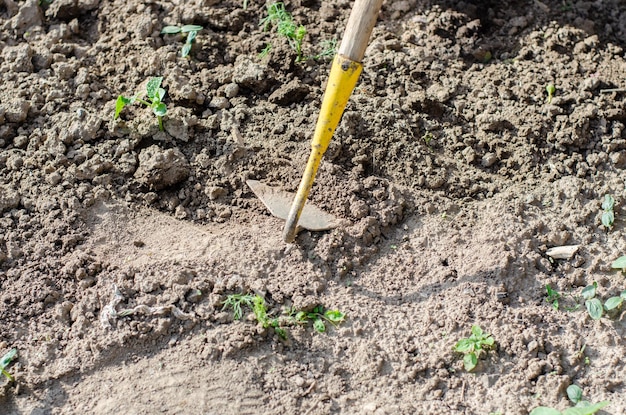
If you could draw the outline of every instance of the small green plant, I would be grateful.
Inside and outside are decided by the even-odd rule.
[[[618,269],[622,270],[622,272],[626,273],[626,256],[621,256],[612,263],[611,266],[612,269]]]
[[[17,354],[17,349],[13,348],[3,356],[0,360],[0,370],[3,376],[4,375],[9,381],[13,381],[14,379],[11,374],[7,371],[5,369],[15,358]]]
[[[608,298],[604,304],[604,308],[609,315],[613,315],[619,312],[622,308],[623,304],[626,299],[626,289],[620,293],[620,296],[615,296]]]
[[[597,284],[595,281],[593,284],[584,288],[582,294],[585,299],[585,304],[589,314],[594,320],[599,320],[603,315],[606,312],[609,317],[614,317],[619,313],[626,298],[626,290],[622,291],[619,296],[614,296],[607,299],[603,305],[600,299],[595,297],[597,292]]]
[[[166,26],[161,30],[161,34],[175,34],[182,33],[185,38],[185,43],[181,50],[181,57],[185,58],[189,57],[190,52],[194,42],[195,42],[198,32],[204,28],[198,25],[184,25],[182,26]]]
[[[282,338],[286,338],[286,331],[280,327],[280,322],[278,318],[268,318],[265,300],[261,295],[241,294],[233,294],[228,296],[222,304],[223,305],[222,310],[232,308],[233,310],[235,320],[239,320],[242,318],[243,314],[242,306],[244,305],[252,309],[253,312],[258,323],[262,325],[263,328],[273,328],[276,333]]]
[[[556,290],[552,289],[550,285],[549,284],[545,286],[547,294],[546,297],[546,301],[547,301],[552,304],[553,309],[558,311],[559,309],[559,300],[561,296]]]
[[[586,344],[584,344],[580,347],[582,348],[576,353],[576,355],[579,360],[583,360],[583,361],[585,365],[589,365],[590,363],[590,357],[585,355]]]
[[[324,40],[320,43],[320,47],[321,51],[313,57],[315,60],[326,59],[331,59],[335,56],[337,49],[337,40],[333,38],[334,39],[330,39]]]
[[[471,333],[470,337],[459,340],[454,347],[455,352],[464,353],[463,361],[465,370],[469,372],[473,370],[477,366],[478,360],[482,351],[486,351],[490,349],[494,346],[495,341],[491,334],[486,333],[477,325],[473,325],[471,328]]]
[[[261,20],[260,24],[263,26],[263,30],[267,31],[270,27],[274,27],[277,33],[287,39],[290,45],[297,55],[296,62],[304,60],[302,53],[302,43],[306,34],[306,28],[302,25],[296,25],[293,21],[291,14],[285,10],[284,2],[277,2],[267,5],[267,16]]]
[[[335,327],[336,327],[345,320],[345,314],[337,310],[325,310],[321,305],[316,307],[310,312],[301,311],[294,313],[296,314],[290,313],[298,324],[306,324],[309,320],[313,322],[313,327],[317,332],[322,333],[326,331],[326,321]]]
[[[554,95],[556,92],[556,87],[554,86],[555,85],[551,83],[546,86],[546,91],[548,94],[547,103],[550,104]]]
[[[114,119],[118,119],[121,112],[126,105],[131,105],[136,102],[138,102],[152,109],[153,113],[157,116],[160,131],[164,131],[162,117],[167,114],[167,106],[162,102],[166,94],[165,89],[161,88],[163,77],[153,77],[148,82],[146,86],[146,100],[140,98],[141,94],[139,93],[132,97],[128,98],[121,95],[117,97]]]
[[[605,194],[604,199],[602,205],[603,212],[601,218],[602,223],[605,228],[610,229],[613,227],[614,219],[614,207],[615,201],[613,197],[609,194]]]
[[[599,320],[602,316],[604,310],[600,299],[596,298],[597,286],[597,282],[594,281],[593,284],[586,287],[582,290],[582,295],[585,300],[585,305],[588,312],[591,317],[595,320]]]
[[[604,407],[610,404],[609,400],[593,404],[583,399],[583,391],[579,386],[572,384],[567,388],[566,392],[570,400],[575,406],[567,409],[562,412],[550,407],[537,407],[531,411],[530,415],[592,415]]]
[[[426,146],[430,148],[431,147],[431,143],[434,138],[434,135],[430,132],[425,132],[422,137],[421,137],[424,142],[426,145]]]
[[[268,55],[272,48],[272,46],[269,42],[265,47],[258,55],[259,59],[261,59],[267,56],[269,56]]]
[[[345,320],[345,315],[337,310],[324,310],[323,306],[317,306],[310,312],[299,311],[292,309],[283,311],[284,316],[269,318],[264,298],[260,295],[242,294],[230,294],[222,303],[222,310],[231,309],[233,310],[235,320],[240,320],[243,316],[243,306],[250,308],[253,312],[258,323],[265,328],[273,328],[276,333],[282,338],[286,338],[287,333],[283,326],[287,326],[297,324],[305,324],[309,321],[313,321],[313,326],[315,330],[321,333],[326,332],[326,321],[335,327]]]
[[[252,308],[253,302],[255,296],[248,294],[232,294],[227,296],[226,300],[222,302],[222,311],[232,307],[233,313],[233,318],[236,320],[240,320],[243,316],[243,312],[242,305],[249,306],[247,307]]]

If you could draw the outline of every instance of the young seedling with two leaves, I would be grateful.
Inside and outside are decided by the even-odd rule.
[[[494,347],[495,341],[491,334],[483,332],[483,330],[477,325],[473,325],[471,329],[472,333],[470,337],[459,340],[454,347],[455,352],[464,353],[463,361],[465,370],[469,372],[473,370],[477,366],[480,355],[482,351],[486,351]]]
[[[609,400],[593,404],[583,399],[583,391],[579,386],[572,384],[567,389],[567,394],[569,399],[575,406],[567,409],[562,412],[550,407],[537,407],[531,411],[530,415],[592,415],[604,407],[610,404]]]
[[[5,369],[15,358],[17,355],[17,349],[13,348],[15,349],[12,349],[3,356],[0,360],[0,370],[3,376],[4,375],[9,381],[13,381],[14,379],[11,374],[7,371]]]
[[[585,305],[590,316],[595,320],[599,320],[603,315],[606,312],[609,317],[614,317],[619,313],[626,298],[626,290],[622,291],[619,296],[614,296],[607,299],[603,305],[600,299],[596,298],[597,288],[597,281],[586,287],[582,290],[582,295],[585,300]]]
[[[605,194],[604,199],[601,206],[603,211],[601,218],[602,225],[608,230],[612,229],[614,222],[615,217],[614,212],[614,207],[615,201],[613,197],[609,194]]]
[[[147,106],[152,109],[158,120],[159,130],[164,131],[162,119],[167,113],[167,106],[162,102],[166,94],[166,90],[160,87],[164,77],[153,77],[146,83],[146,99],[141,99],[142,93],[139,93],[132,97],[128,98],[121,95],[117,97],[114,119],[118,119],[122,110],[123,110],[126,105],[131,105],[137,102]]]
[[[161,30],[161,34],[169,34],[169,35],[182,33],[185,38],[185,43],[181,50],[181,57],[185,58],[189,57],[194,42],[195,42],[198,32],[204,28],[198,25],[184,25],[182,26],[166,26]]]

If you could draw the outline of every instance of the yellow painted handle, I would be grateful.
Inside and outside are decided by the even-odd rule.
[[[292,242],[297,232],[297,223],[311,188],[323,155],[327,149],[347,103],[362,70],[362,65],[338,54],[333,61],[319,116],[317,122],[314,136],[311,144],[312,150],[295,198],[290,210],[284,230],[283,237],[286,242]]]

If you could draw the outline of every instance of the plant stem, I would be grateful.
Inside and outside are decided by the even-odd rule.
[[[160,131],[164,131],[163,122],[162,123],[162,118],[161,116],[157,116]]]

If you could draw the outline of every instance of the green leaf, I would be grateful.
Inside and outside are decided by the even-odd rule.
[[[275,333],[281,337],[281,338],[285,339],[287,338],[286,331],[285,329],[278,327],[274,327]]]
[[[463,361],[465,370],[469,372],[473,370],[476,366],[478,362],[477,356],[473,353],[469,353],[464,356]]]
[[[607,311],[609,311],[618,308],[622,305],[624,299],[620,296],[616,296],[610,298],[605,302],[604,307]]]
[[[611,403],[608,401],[604,401],[587,407],[582,408],[576,407],[567,409],[561,414],[566,415],[590,415],[594,414],[601,409]]]
[[[612,211],[602,212],[601,220],[602,224],[607,228],[612,228],[614,221],[614,212]]]
[[[626,256],[622,256],[617,259],[611,264],[611,268],[616,269],[622,269],[622,270],[626,269]]]
[[[620,297],[624,299],[626,299],[626,290],[625,290],[621,292]]]
[[[185,58],[189,56],[192,46],[192,44],[190,43],[185,43],[182,48],[181,51],[181,57]]]
[[[482,342],[485,346],[486,345],[490,347],[494,345],[495,341],[495,339],[493,337],[489,336],[490,337],[486,337]]]
[[[596,296],[597,283],[595,281],[593,284],[586,287],[582,290],[582,295],[585,300],[589,300]]]
[[[472,334],[478,338],[479,338],[483,335],[483,331],[480,326],[476,325],[473,325],[471,329]]]
[[[146,91],[149,98],[152,99],[155,97],[160,87],[163,77],[152,77],[148,82],[146,86]]]
[[[614,198],[609,194],[605,194],[603,203],[602,204],[602,209],[606,211],[612,211],[614,207],[614,202],[615,204]]]
[[[195,25],[183,25],[181,29],[182,33],[198,32],[199,31],[203,29],[203,26]]]
[[[321,333],[325,332],[326,328],[325,324],[323,320],[318,318],[314,320],[313,325],[314,329],[318,332]]]
[[[475,342],[469,339],[462,339],[458,341],[454,347],[454,350],[461,353],[466,353],[473,352],[475,347]]]
[[[159,103],[153,107],[153,111],[155,115],[159,116],[163,116],[166,115],[167,111],[167,108],[165,104],[163,103]]]
[[[17,354],[17,349],[13,348],[3,356],[0,360],[0,368],[3,369],[10,364]]]
[[[119,116],[121,112],[127,104],[130,104],[135,100],[127,98],[121,95],[117,97],[115,111],[114,119],[120,118],[119,117]]]
[[[581,388],[577,385],[573,384],[568,387],[566,391],[569,398],[574,404],[577,404],[580,400],[581,402],[583,392]]]
[[[324,314],[325,318],[332,322],[336,324],[343,322],[345,318],[345,314],[340,312],[339,310],[327,310]]]
[[[303,322],[306,321],[307,317],[307,313],[303,311],[299,311],[295,316],[295,320],[299,322]]]
[[[547,407],[537,407],[531,411],[529,415],[562,415],[561,412],[555,409]]]
[[[162,28],[161,33],[162,34],[174,34],[179,33],[181,32],[181,28],[177,26],[166,26]]]
[[[586,301],[585,304],[589,314],[594,320],[599,320],[602,316],[603,312],[603,308],[602,304],[600,300],[596,298],[589,300]]]
[[[156,101],[161,102],[162,102],[165,97],[166,93],[166,90],[162,88],[158,88],[157,92],[154,98]]]

